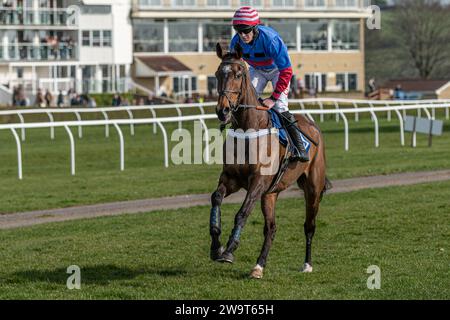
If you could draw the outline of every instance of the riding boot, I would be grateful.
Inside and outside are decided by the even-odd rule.
[[[294,145],[297,152],[295,155],[292,155],[293,160],[297,160],[301,162],[307,162],[310,160],[307,152],[306,152],[304,144],[302,140],[300,131],[296,127],[296,122],[295,117],[288,111],[284,111],[286,112],[281,113],[281,118],[283,122],[284,127],[286,128],[289,135]]]

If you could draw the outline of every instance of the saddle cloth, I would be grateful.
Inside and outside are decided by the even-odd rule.
[[[279,139],[281,144],[286,147],[287,145],[288,139],[286,130],[283,128],[280,117],[279,116],[274,110],[270,109],[268,111],[271,117],[272,122],[272,126],[278,129],[279,135]],[[311,144],[303,135],[304,134],[300,134],[302,140],[305,147],[306,152],[310,152],[309,151]]]

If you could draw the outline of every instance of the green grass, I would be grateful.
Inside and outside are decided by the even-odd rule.
[[[209,261],[209,207],[203,207],[57,223],[11,230],[1,231],[0,254],[0,299],[235,299],[450,299],[450,226],[450,204],[448,200],[450,181],[412,186],[367,190],[343,194],[326,195],[323,200],[313,244],[314,273],[304,274],[298,272],[304,258],[304,238],[303,234],[304,204],[302,199],[280,200],[277,205],[277,218],[278,230],[263,280],[251,280],[246,277],[254,265],[262,243],[263,219],[257,206],[249,219],[242,236],[241,245],[236,252],[235,265],[220,264]],[[81,290],[68,290],[66,268],[71,265],[78,265],[81,269]],[[223,241],[227,240],[238,205],[223,205]],[[367,290],[367,267],[377,265],[381,270],[381,290]]]
[[[164,169],[163,140],[161,130],[154,136],[151,126],[136,126],[136,136],[131,136],[128,126],[122,126],[125,140],[125,172],[119,172],[119,141],[113,125],[110,129],[110,139],[105,138],[104,127],[84,127],[82,139],[76,138],[76,176],[70,176],[70,145],[66,132],[59,127],[56,131],[56,138],[53,142],[49,136],[49,129],[27,129],[27,140],[22,144],[24,181],[18,180],[16,146],[11,133],[5,130],[0,130],[0,213],[4,213],[73,206],[78,205],[185,194],[212,192],[216,186],[221,169],[221,165],[172,165]],[[409,147],[410,135],[406,134],[406,146],[401,147],[398,121],[393,117],[392,123],[380,119],[380,148],[374,148],[374,131],[372,122],[365,116],[358,123],[349,118],[350,134],[350,151],[344,151],[344,130],[342,121],[337,124],[331,116],[323,123],[318,122],[324,133],[327,157],[328,175],[332,180],[344,178],[401,172],[450,168],[450,122],[446,121],[443,137],[434,137],[432,149],[427,147],[427,136],[418,135],[418,146],[415,150]],[[167,125],[169,137],[176,125]],[[208,126],[217,127],[218,121],[208,121]],[[46,120],[45,115],[32,121]],[[76,137],[78,128],[73,127],[72,131]],[[185,123],[185,127],[192,129],[192,124]],[[126,114],[118,114],[114,117],[126,117]],[[177,143],[172,141],[169,151]],[[437,116],[442,119],[442,113]]]

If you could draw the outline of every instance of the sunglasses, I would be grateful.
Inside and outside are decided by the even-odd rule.
[[[234,30],[239,34],[248,34],[254,30],[254,28],[248,28],[250,29],[238,30]]]

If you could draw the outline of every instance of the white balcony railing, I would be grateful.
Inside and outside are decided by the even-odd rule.
[[[309,11],[319,10],[360,11],[364,10],[371,4],[371,0],[271,0],[267,2],[259,0],[242,0],[234,2],[223,0],[210,0],[199,3],[192,0],[173,0],[164,2],[160,0],[140,0],[134,7],[134,11],[170,10],[172,11],[179,10],[180,7],[185,7],[191,10],[196,10],[200,11],[205,10],[209,11],[213,8],[219,10],[223,9],[230,10],[236,9],[243,5],[251,5],[260,10],[272,10],[295,9]]]
[[[56,45],[41,44],[37,45],[26,43],[11,44],[7,46],[0,46],[0,61],[15,61],[19,60],[24,61],[45,61],[49,60],[50,61],[54,60],[59,61],[73,60],[77,59],[77,54],[76,45],[63,42],[61,42]]]
[[[72,26],[76,25],[76,19],[72,19],[70,18],[73,13],[68,12],[66,9],[42,9],[22,8],[0,7],[0,25],[39,25],[62,26]]]

